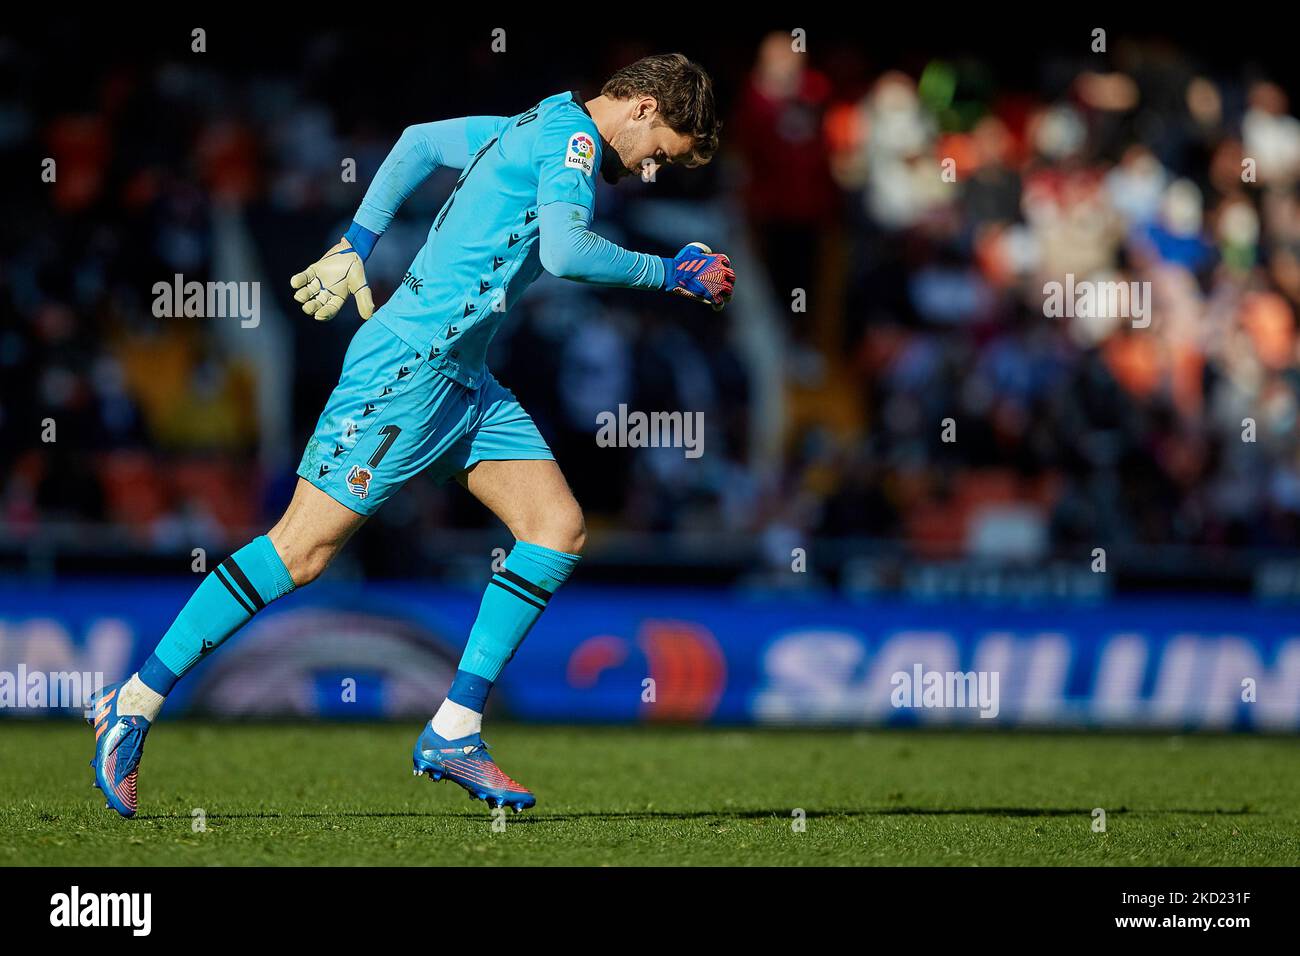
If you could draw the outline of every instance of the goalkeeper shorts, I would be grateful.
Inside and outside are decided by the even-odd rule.
[[[489,371],[473,389],[459,384],[429,366],[427,355],[413,348],[373,318],[361,325],[348,347],[338,385],[330,395],[296,473],[356,513],[371,515],[411,477],[427,469],[440,484],[482,460],[554,460],[554,455],[513,393],[498,383]]]

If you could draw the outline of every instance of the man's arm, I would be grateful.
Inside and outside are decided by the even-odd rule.
[[[540,260],[544,269],[558,277],[597,284],[638,288],[662,288],[665,274],[661,258],[624,249],[591,231],[590,225],[594,216],[598,134],[590,120],[566,111],[551,114],[533,145],[533,159],[538,175],[537,198]]]
[[[353,231],[359,231],[360,243],[352,243],[363,259],[367,258],[375,242],[386,231],[400,205],[438,168],[464,168],[470,159],[492,136],[502,121],[502,117],[476,116],[444,120],[407,127],[376,173],[354,217]]]
[[[627,250],[591,231],[595,200],[596,140],[598,133],[567,115],[548,124],[534,146],[534,160],[538,169],[539,254],[543,268],[559,277],[588,283],[631,288],[658,289],[704,301],[720,310],[732,294],[735,276],[726,257],[712,252],[701,244],[688,245],[672,259]]]
[[[597,284],[634,288],[661,289],[664,285],[665,267],[663,258],[625,249],[590,230],[591,211],[578,203],[555,201],[539,207],[539,251],[542,265],[548,272],[561,278]]]
[[[305,313],[326,321],[338,313],[349,295],[355,295],[359,314],[366,320],[374,313],[374,303],[362,266],[401,205],[422,182],[438,168],[463,168],[474,154],[492,137],[503,119],[499,117],[481,116],[446,120],[407,127],[375,175],[347,232],[322,258],[289,280]]]
[[[549,272],[561,278],[590,283],[631,288],[659,289],[706,302],[719,311],[730,299],[734,288],[735,274],[726,255],[714,253],[701,243],[687,244],[673,260],[627,250],[594,233],[589,227],[590,210],[575,203],[554,202],[539,207],[539,249],[542,265]]]

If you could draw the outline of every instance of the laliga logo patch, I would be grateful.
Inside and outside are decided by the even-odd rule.
[[[347,474],[346,479],[350,492],[363,500],[368,496],[369,484],[372,478],[372,471],[355,464]]]
[[[586,175],[591,176],[594,170],[595,144],[591,136],[583,132],[577,132],[571,136],[566,152],[565,165],[582,170]]]

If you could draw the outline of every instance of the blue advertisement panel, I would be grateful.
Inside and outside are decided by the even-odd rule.
[[[722,590],[599,589],[570,585],[558,595],[504,674],[492,704],[501,713],[531,721],[672,721],[769,724],[882,724],[1227,729],[1293,732],[1300,729],[1300,619],[1294,610],[1235,598],[1117,599],[1100,603],[1014,606],[754,595]],[[445,693],[482,596],[480,588],[322,582],[269,606],[177,686],[167,705],[168,716],[189,713],[235,717],[426,718]],[[78,687],[118,679],[139,665],[190,593],[192,581],[60,581],[57,586],[0,581],[0,719],[79,713]]]

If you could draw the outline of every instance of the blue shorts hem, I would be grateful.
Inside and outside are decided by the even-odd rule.
[[[379,509],[387,498],[368,495],[365,499],[350,493],[345,495],[336,482],[327,483],[300,467],[296,474],[301,478],[346,508],[364,517],[370,517]]]

